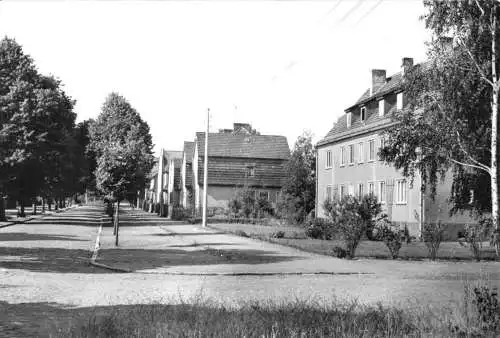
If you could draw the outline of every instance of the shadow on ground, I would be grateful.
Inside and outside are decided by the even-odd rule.
[[[76,249],[52,248],[34,248],[12,247],[0,247],[0,268],[13,269],[20,269],[35,272],[79,273],[110,273],[110,271],[105,269],[95,267],[89,264],[90,252],[86,250]]]
[[[100,251],[98,262],[113,266],[125,267],[133,271],[163,267],[203,265],[234,264],[248,264],[253,265],[275,263],[302,259],[302,257],[277,255],[273,252],[258,250],[228,249],[216,249],[203,247],[198,250],[165,249],[159,250],[125,249],[105,249]]]
[[[99,252],[98,262],[113,266],[119,266],[134,270],[151,269],[160,267],[227,264],[264,264],[295,260],[302,258],[291,256],[279,256],[267,251],[257,250],[225,250],[206,248],[199,250],[183,250],[179,248],[156,250],[132,249],[118,249],[104,249]],[[0,268],[13,269],[19,269],[37,272],[78,273],[113,273],[113,271],[92,266],[89,262],[91,251],[76,249],[52,248],[0,247]]]
[[[19,232],[20,233],[0,233],[0,242],[15,241],[49,241],[53,240],[68,241],[88,241],[85,239],[80,239],[76,236],[60,235],[38,234],[23,233]]]
[[[153,235],[156,236],[164,237],[181,236],[202,236],[219,235],[223,235],[227,233],[221,232],[195,232],[183,233],[173,232],[169,232],[167,233],[158,233]],[[145,235],[149,236],[152,234],[146,234]]]

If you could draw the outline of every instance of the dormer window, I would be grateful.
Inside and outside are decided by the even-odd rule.
[[[385,101],[382,97],[382,99],[378,101],[378,104],[379,116],[384,116],[385,112]]]
[[[361,107],[360,112],[360,118],[363,123],[366,119],[366,107]]]
[[[397,94],[397,104],[396,108],[399,110],[403,109],[403,92],[401,92]]]
[[[351,114],[349,111],[346,115],[347,123],[347,128],[350,128],[351,126]]]

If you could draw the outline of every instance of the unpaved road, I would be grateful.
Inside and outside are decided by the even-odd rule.
[[[461,299],[465,280],[489,279],[492,284],[499,285],[500,264],[492,262],[483,263],[463,262],[417,262],[374,260],[362,260],[348,261],[306,253],[277,245],[220,233],[214,230],[205,230],[189,225],[180,225],[149,214],[139,213],[125,208],[124,225],[120,231],[120,248],[114,248],[111,228],[103,228],[102,245],[98,261],[110,265],[130,269],[133,273],[120,273],[90,266],[88,262],[94,246],[102,208],[80,207],[51,217],[0,229],[0,300],[9,304],[30,303],[50,303],[60,307],[166,302],[177,302],[201,295],[227,303],[237,305],[246,300],[287,300],[304,299],[320,301],[355,299],[362,303],[371,304],[377,303],[419,306],[424,305],[447,306]],[[292,275],[297,272],[305,273],[300,275]]]

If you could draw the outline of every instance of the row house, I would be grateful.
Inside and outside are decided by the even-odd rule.
[[[347,108],[325,137],[317,143],[317,178],[316,209],[319,217],[326,217],[322,205],[325,200],[334,196],[341,197],[348,194],[358,196],[371,193],[377,196],[382,205],[384,211],[392,221],[407,226],[412,235],[421,235],[423,223],[442,221],[447,225],[447,238],[454,238],[471,219],[465,215],[449,216],[450,205],[448,199],[451,189],[451,177],[447,177],[444,182],[438,184],[436,197],[433,201],[427,192],[421,192],[421,178],[417,175],[412,184],[403,176],[402,172],[380,160],[378,153],[383,144],[382,132],[388,128],[397,128],[397,124],[390,118],[394,111],[403,109],[407,103],[403,87],[404,76],[413,66],[413,58],[403,58],[400,72],[388,77],[385,70],[375,69],[371,71],[371,85],[353,105]],[[427,67],[427,62],[416,66]]]
[[[152,212],[156,212],[164,216],[170,215],[172,207],[180,204],[181,186],[180,182],[182,158],[183,151],[172,151],[161,149],[159,157],[155,159],[154,166],[150,174],[150,183],[148,188],[144,192],[144,199],[142,200],[143,208]]]
[[[284,167],[290,156],[290,151],[286,137],[273,135],[260,135],[250,124],[240,123],[235,123],[232,129],[223,129],[216,133],[208,133],[208,167],[207,200],[208,207],[227,209],[228,201],[235,196],[236,192],[244,187],[252,190],[259,197],[267,198],[273,203],[277,202],[278,195],[284,182]],[[185,142],[184,147],[184,153],[182,167],[182,206],[199,210],[202,205],[204,178],[205,132],[198,132],[193,142]]]

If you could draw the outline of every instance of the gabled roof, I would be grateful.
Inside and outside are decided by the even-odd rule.
[[[187,164],[188,163],[192,163],[192,161],[194,154],[194,142],[186,141],[185,140],[183,150],[185,154]]]
[[[290,151],[286,137],[282,136],[268,135],[251,135],[239,134],[217,133],[209,133],[208,148],[209,156],[220,157],[243,158],[278,159],[287,160],[290,155]],[[196,133],[198,152],[200,156],[204,155],[205,133],[203,132]]]
[[[323,139],[318,142],[317,146],[324,145],[337,140],[356,135],[363,132],[367,132],[385,127],[392,123],[390,116],[397,110],[393,106],[384,116],[380,116],[377,114],[368,115],[366,121],[362,122],[358,120],[353,122],[350,128],[347,128],[346,114],[342,115]],[[367,89],[356,102],[355,104],[346,109],[346,113],[354,108],[380,98],[390,93],[396,93],[403,90],[403,77],[401,72],[398,73],[386,78],[386,83],[383,85],[375,92],[370,95],[370,89]],[[421,71],[427,71],[431,66],[431,62],[426,62],[415,65],[415,67],[421,67]]]
[[[176,159],[182,159],[183,153],[182,151],[176,151],[168,150],[164,150],[164,154],[165,158],[169,160]]]

